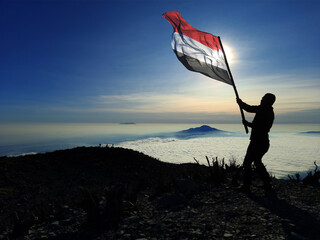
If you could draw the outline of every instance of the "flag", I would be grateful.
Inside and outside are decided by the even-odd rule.
[[[222,49],[219,38],[209,33],[200,31],[193,27],[183,19],[180,13],[176,11],[169,11],[162,15],[173,27],[174,31],[171,44],[174,52],[181,63],[189,70],[201,73],[211,78],[232,85],[234,85],[228,73],[228,70],[226,62]]]

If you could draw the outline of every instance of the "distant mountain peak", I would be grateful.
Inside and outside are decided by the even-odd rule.
[[[213,128],[207,125],[202,125],[202,126],[194,128],[190,128],[186,130],[180,131],[180,133],[199,133],[216,132],[221,132],[223,131],[215,128]]]

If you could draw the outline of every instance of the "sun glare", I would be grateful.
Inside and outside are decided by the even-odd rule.
[[[231,63],[233,58],[233,52],[232,48],[227,45],[223,45],[223,46],[226,56],[228,62]]]

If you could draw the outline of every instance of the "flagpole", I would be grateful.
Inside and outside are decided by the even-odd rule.
[[[233,78],[228,62],[226,56],[221,40],[219,36],[218,37],[220,44],[225,60],[229,75],[230,75],[230,80],[231,78],[233,88],[237,99],[239,99],[239,95],[233,79]],[[244,114],[243,109],[239,106],[241,114],[242,120],[245,121],[245,117]],[[247,134],[248,134],[248,128],[244,123],[244,127]]]

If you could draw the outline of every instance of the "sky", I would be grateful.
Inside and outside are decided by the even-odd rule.
[[[201,74],[189,71],[179,62],[171,48],[172,27],[161,15],[168,11],[176,10],[195,28],[221,37],[222,42],[230,51],[229,64],[241,99],[249,104],[258,105],[262,96],[269,91],[278,97],[275,105],[276,123],[320,123],[320,14],[320,2],[308,0],[304,1],[248,1],[229,1],[152,0],[66,1],[13,1],[0,0],[0,123],[117,123],[126,122],[149,123],[235,123],[242,121],[232,86],[209,78]],[[245,114],[248,119],[253,117],[249,114]]]

